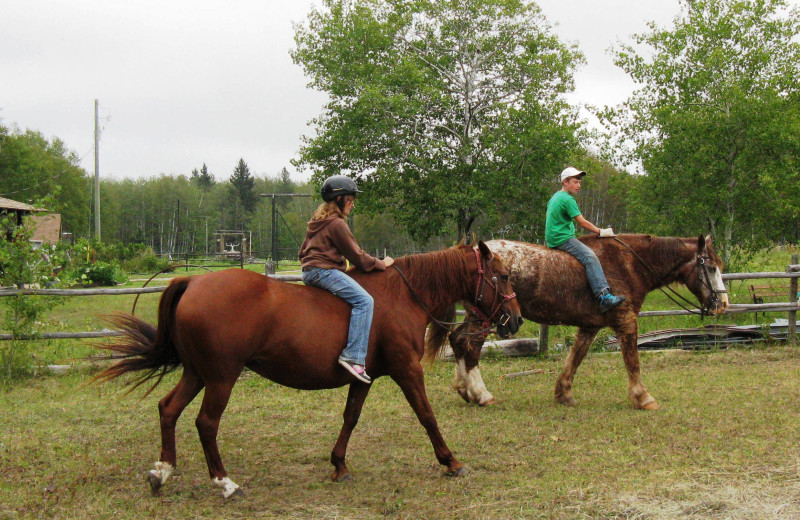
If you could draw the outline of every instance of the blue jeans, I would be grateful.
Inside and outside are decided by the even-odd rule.
[[[343,299],[352,306],[348,335],[347,345],[339,358],[350,363],[364,365],[367,354],[370,329],[373,315],[374,300],[356,281],[342,271],[335,269],[313,268],[302,273],[303,283],[327,290]]]
[[[604,290],[610,289],[599,260],[593,250],[581,242],[576,238],[572,238],[555,248],[566,252],[575,257],[585,268],[591,289],[595,297],[599,297]]]

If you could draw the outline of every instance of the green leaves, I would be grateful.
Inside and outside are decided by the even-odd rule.
[[[79,233],[88,230],[90,199],[89,179],[83,169],[78,166],[79,160],[73,152],[67,150],[63,142],[56,138],[49,141],[38,132],[31,131],[21,132],[10,132],[0,124],[0,196],[24,202],[42,199],[60,191],[59,196],[48,200],[47,209],[61,214],[64,230]]]
[[[691,235],[710,231],[725,245],[728,258],[730,246],[760,247],[764,240],[784,238],[787,230],[776,223],[776,200],[781,200],[781,179],[788,181],[793,164],[796,169],[800,134],[797,97],[800,90],[800,17],[782,0],[746,0],[734,2],[719,0],[683,1],[683,10],[670,29],[653,28],[649,33],[634,36],[636,41],[649,50],[625,46],[615,50],[615,62],[642,86],[624,106],[604,114],[621,132],[621,139],[633,144],[633,152],[627,159],[640,158],[647,175],[640,184],[640,230],[650,228],[663,233]]]
[[[372,212],[387,207],[417,240],[447,232],[462,236],[477,219],[490,226],[502,211],[512,211],[548,173],[557,172],[576,145],[577,116],[559,97],[572,88],[572,72],[583,58],[576,48],[559,43],[534,4],[504,0],[433,1],[429,0],[327,0],[323,10],[313,10],[304,24],[296,28],[297,49],[291,55],[311,79],[311,85],[329,94],[331,100],[315,123],[315,136],[306,136],[297,165],[313,169],[318,180],[335,173],[346,173],[363,182],[365,207]],[[536,153],[543,134],[554,147],[547,153]]]

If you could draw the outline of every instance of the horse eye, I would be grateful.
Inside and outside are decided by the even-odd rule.
[[[509,276],[507,275],[502,275],[501,278],[502,281],[506,283],[509,281]]]

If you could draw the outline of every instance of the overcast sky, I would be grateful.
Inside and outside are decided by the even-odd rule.
[[[275,176],[286,166],[295,180],[306,180],[309,172],[297,173],[289,163],[299,148],[300,136],[312,130],[306,124],[319,113],[326,97],[307,88],[301,67],[293,64],[288,51],[294,47],[292,23],[304,20],[312,5],[321,5],[318,0],[236,0],[227,2],[207,0],[139,0],[131,3],[111,0],[0,0],[4,5],[0,13],[0,119],[3,125],[35,130],[50,138],[59,137],[82,158],[81,165],[92,175],[94,171],[94,99],[99,99],[102,134],[100,145],[100,171],[103,178],[135,178],[188,173],[205,163],[219,181],[229,178],[239,158],[244,158],[253,174]],[[628,96],[635,86],[612,62],[606,50],[615,42],[646,30],[646,22],[652,20],[667,27],[678,12],[679,0],[542,0],[538,3],[562,40],[578,43],[588,62],[576,75],[576,92],[571,101],[599,105],[617,104]]]

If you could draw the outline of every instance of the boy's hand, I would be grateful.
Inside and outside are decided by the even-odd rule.
[[[615,234],[612,229],[613,228],[610,227],[601,229],[600,228],[599,237],[611,237],[615,236]]]

